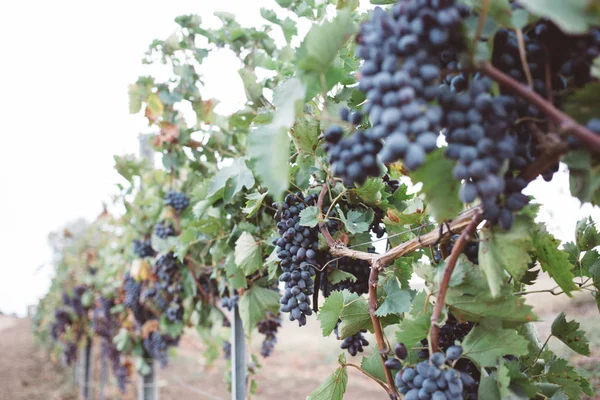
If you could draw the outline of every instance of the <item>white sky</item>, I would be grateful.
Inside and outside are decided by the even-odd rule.
[[[176,28],[174,17],[184,14],[199,14],[207,24],[214,26],[216,19],[212,15],[214,11],[228,11],[236,14],[239,22],[245,26],[262,24],[259,7],[277,7],[274,0],[169,1],[139,0],[92,2],[61,0],[0,1],[0,37],[2,41],[2,55],[0,63],[0,114],[2,122],[0,166],[0,209],[2,216],[0,227],[0,311],[24,315],[27,305],[35,304],[47,289],[52,270],[48,265],[37,272],[40,266],[49,262],[51,254],[47,244],[47,233],[80,216],[92,221],[101,210],[101,203],[113,194],[117,175],[113,168],[113,155],[137,152],[137,134],[149,131],[143,117],[128,115],[127,85],[151,71],[140,63],[143,53],[154,38],[166,39]],[[566,174],[556,174],[553,184],[533,184],[530,192],[549,205],[542,212],[552,231],[562,240],[571,240],[576,219],[589,214],[591,207],[580,210],[578,201],[569,197]],[[221,53],[206,64],[204,97],[216,97],[222,101],[222,112],[233,109],[245,99],[243,88],[236,72],[239,67],[234,58]]]

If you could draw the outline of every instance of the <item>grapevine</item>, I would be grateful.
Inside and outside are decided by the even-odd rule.
[[[247,385],[249,398],[260,388],[258,354],[268,362],[285,347],[275,345],[293,329],[307,336],[305,325],[318,324],[323,336],[336,336],[339,366],[318,388],[305,388],[308,398],[341,399],[356,370],[372,380],[383,399],[581,398],[594,395],[591,383],[533,332],[537,319],[527,294],[589,294],[594,307],[599,297],[600,234],[591,218],[574,222],[573,240],[560,242],[541,209],[549,202],[535,187],[568,174],[571,194],[585,204],[599,205],[600,119],[597,96],[600,73],[600,24],[591,8],[584,12],[571,2],[549,2],[545,11],[528,1],[401,0],[365,10],[354,1],[322,2],[278,1],[277,12],[263,8],[264,26],[245,28],[230,14],[217,14],[221,25],[211,29],[193,14],[176,18],[177,32],[168,39],[153,41],[143,63],[159,62],[172,70],[166,81],[143,75],[129,87],[130,112],[147,121],[150,134],[143,142],[147,160],[117,155],[114,166],[122,178],[112,204],[80,230],[70,225],[51,235],[56,271],[48,294],[40,301],[34,329],[67,366],[75,363],[83,343],[98,341],[123,394],[139,375],[170,363],[169,354],[193,328],[213,355],[222,352],[228,384]],[[244,86],[245,106],[227,116],[205,92],[202,62],[224,49],[240,60],[239,78]],[[558,314],[549,334],[580,355],[589,356],[594,352],[572,315]],[[557,287],[551,290],[529,290],[541,269]],[[259,348],[239,343],[240,320],[246,341],[260,340]],[[299,38],[296,23],[310,21],[308,35]],[[248,362],[243,380],[232,363]],[[274,37],[282,29],[285,44]],[[163,165],[152,166],[157,153]],[[240,348],[253,354],[239,358]]]

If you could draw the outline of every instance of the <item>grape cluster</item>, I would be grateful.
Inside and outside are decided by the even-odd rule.
[[[162,239],[165,239],[171,236],[176,236],[177,234],[172,222],[171,221],[161,220],[156,224],[154,228],[154,232],[156,236]]]
[[[112,343],[112,340],[103,340],[101,346],[101,350],[103,355],[110,361],[115,378],[118,386],[121,393],[125,393],[126,385],[130,382],[129,369],[127,365],[121,361],[121,354],[116,347],[116,345]]]
[[[356,356],[359,352],[363,352],[363,346],[368,346],[369,342],[365,339],[363,333],[367,332],[367,330],[363,329],[353,335],[347,337],[343,339],[341,346],[340,344],[341,349],[347,349],[348,353],[352,356]],[[337,326],[336,324],[335,331],[336,337],[339,339],[338,331],[339,321]]]
[[[75,313],[79,316],[83,316],[87,315],[87,310],[88,312],[89,307],[84,306],[82,302],[82,296],[88,289],[86,285],[77,285],[73,290],[73,294],[70,298],[65,292],[63,295],[63,304],[72,308]]]
[[[78,346],[76,342],[75,342],[70,341],[63,344],[62,358],[63,364],[64,364],[68,366],[72,365],[77,359],[78,351]]]
[[[517,175],[517,171],[522,171],[526,166],[533,163],[540,154],[536,137],[531,133],[532,127],[547,132],[547,125],[544,121],[544,115],[539,109],[520,98],[515,98],[516,110],[520,121],[530,121],[534,119],[541,122],[523,122],[515,126],[513,130],[516,141],[515,156],[511,159],[507,176],[511,177]],[[492,57],[492,63],[499,69],[523,84],[529,84],[519,52],[519,43],[515,32],[502,27],[494,37],[494,51]],[[537,24],[528,29],[530,33],[523,34],[523,41],[526,54],[527,67],[531,76],[533,89],[542,96],[547,97],[549,89],[546,85],[546,61],[547,53],[546,48],[549,43],[543,44],[542,36],[535,33],[541,25]],[[554,94],[559,92],[566,87],[562,78],[556,73],[557,68],[551,61],[550,70],[551,83]],[[558,163],[541,173],[546,182],[551,180],[553,175],[558,169]],[[552,55],[564,53],[562,52],[552,52]],[[558,97],[554,96],[556,102]]]
[[[369,286],[370,264],[368,261],[364,260],[353,259],[349,257],[344,257],[336,261],[337,268],[342,271],[347,272],[355,276],[356,280],[353,282],[349,279],[337,283],[332,286],[332,290],[342,291],[346,289],[353,293],[361,295],[369,292]],[[367,249],[369,253],[375,253],[375,248],[371,247]]]
[[[152,358],[160,363],[161,367],[166,367],[168,360],[168,353],[167,353],[170,342],[170,338],[166,336],[161,335],[159,331],[152,331],[143,341],[143,346],[146,351],[150,356]]]
[[[465,254],[468,260],[472,263],[478,265],[479,240],[472,240],[466,244],[463,250],[463,254]],[[446,254],[451,254],[455,244],[458,239],[461,235],[453,234],[446,245]],[[434,252],[433,259],[436,264],[440,263],[442,259],[442,252],[440,248],[436,248]]]
[[[54,341],[58,341],[59,337],[66,332],[67,329],[73,322],[71,317],[67,311],[61,308],[55,309],[54,316],[55,320],[50,326],[50,330],[51,336]]]
[[[461,323],[450,313],[446,324],[441,327],[439,331],[439,338],[438,343],[439,349],[447,353],[454,346],[456,342],[462,342],[464,338],[473,328],[474,324],[470,322]],[[475,383],[466,390],[469,399],[477,399],[478,384],[480,377],[480,371],[471,360],[465,358],[461,358],[454,364],[454,368],[471,377]],[[418,357],[422,359],[429,359],[428,342],[427,338],[420,341],[425,348],[419,351]]]
[[[497,222],[505,229],[510,229],[513,222],[513,211],[518,211],[529,202],[529,198],[518,191],[502,197],[508,186],[502,171],[503,164],[515,156],[516,140],[510,133],[511,123],[517,119],[514,98],[507,96],[491,96],[489,92],[492,84],[488,78],[470,81],[468,90],[461,93],[454,92],[446,87],[442,90],[438,99],[444,110],[444,122],[446,138],[448,145],[446,152],[447,157],[458,161],[452,172],[455,178],[464,182],[459,193],[461,200],[466,203],[471,203],[479,196],[484,206],[484,217],[493,223]]]
[[[120,391],[124,394],[126,385],[129,381],[129,370],[125,364],[121,362],[121,354],[112,340],[117,333],[120,327],[119,321],[115,314],[111,314],[110,310],[115,304],[113,299],[100,297],[93,311],[92,318],[92,327],[97,335],[101,338],[101,350],[103,355],[109,360]]]
[[[314,291],[314,283],[312,277],[316,274],[313,266],[317,266],[318,236],[318,229],[300,226],[300,212],[310,206],[315,206],[318,196],[314,194],[305,196],[300,192],[293,194],[288,194],[282,204],[272,204],[278,210],[275,216],[280,237],[272,242],[276,245],[277,256],[281,260],[280,265],[283,271],[278,280],[285,283],[285,291],[280,300],[281,304],[281,311],[290,313],[289,317],[291,321],[297,320],[300,326],[306,325],[306,316],[312,315],[311,302],[311,296]],[[332,227],[337,226],[335,221],[331,220],[326,223]]]
[[[227,360],[230,360],[231,358],[231,342],[225,340],[222,346],[223,353],[223,357]]]
[[[382,238],[386,232],[386,228],[383,222],[383,211],[379,208],[374,208],[374,218],[369,227],[369,231],[375,234],[378,239]]]
[[[141,258],[149,257],[153,257],[156,253],[152,247],[151,239],[145,239],[141,240],[133,240],[133,251],[135,255]]]
[[[172,322],[180,322],[183,317],[183,288],[180,282],[180,270],[182,265],[172,251],[160,256],[157,260],[154,269],[154,273],[158,279],[157,286],[158,290],[155,293],[151,292],[160,310],[164,310],[167,305],[166,312],[167,319]],[[148,296],[148,291],[145,295]]]
[[[370,129],[365,130],[357,129],[353,135],[343,138],[343,130],[341,126],[336,125],[332,125],[325,132],[324,137],[327,143],[324,147],[328,155],[328,162],[332,165],[334,175],[342,178],[346,186],[359,185],[363,184],[369,176],[378,176],[381,171],[377,159],[377,155],[382,147],[381,141],[375,137]],[[350,113],[345,107],[341,111],[341,118],[355,125],[359,125],[362,120],[362,114],[356,112]]]
[[[124,280],[122,288],[124,293],[123,305],[132,311],[135,320],[139,325],[143,325],[147,320],[151,319],[151,314],[140,302],[140,297],[142,289],[142,284],[138,282],[128,273],[127,273]]]
[[[277,341],[276,335],[279,327],[281,327],[281,318],[279,313],[276,315],[270,312],[267,312],[266,318],[258,323],[257,328],[258,328],[258,332],[265,335],[261,348],[261,355],[264,357],[268,357],[271,355],[275,345]]]
[[[440,52],[463,49],[464,45],[460,26],[463,19],[470,14],[469,8],[452,0],[442,1],[410,0],[394,4],[389,14],[380,8],[376,8],[368,21],[362,24],[358,37],[357,56],[365,60],[360,71],[359,89],[366,93],[368,102],[364,107],[372,125],[372,137],[385,140],[380,156],[383,163],[388,164],[402,158],[405,168],[414,170],[424,163],[426,154],[436,148],[442,114],[440,108],[429,104],[438,94],[440,79]],[[401,56],[403,61],[400,67],[398,61]]]
[[[458,346],[452,346],[446,352],[446,356],[440,352],[432,354],[428,361],[423,361],[419,363],[414,367],[406,367],[396,373],[395,377],[395,381],[400,393],[404,394],[404,399],[409,400],[430,399],[434,400],[461,399],[467,398],[472,399],[470,389],[476,386],[476,382],[470,375],[461,372],[448,365],[460,358],[463,351],[462,347]]]
[[[225,308],[230,311],[232,311],[238,301],[238,294],[237,290],[233,289],[233,293],[231,296],[228,289],[226,289],[226,291],[223,295],[221,299],[221,306]]]
[[[184,193],[175,191],[170,189],[165,196],[165,205],[170,206],[177,211],[180,212],[186,208],[189,204],[189,199]]]

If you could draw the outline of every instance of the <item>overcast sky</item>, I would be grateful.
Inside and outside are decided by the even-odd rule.
[[[47,243],[48,232],[59,228],[66,222],[82,217],[92,221],[101,211],[102,201],[108,200],[117,180],[112,155],[136,152],[138,133],[149,132],[143,117],[128,115],[127,85],[151,71],[140,63],[144,52],[154,38],[166,39],[176,28],[174,17],[191,13],[200,14],[206,23],[214,26],[216,20],[212,15],[214,11],[232,11],[243,25],[261,25],[260,7],[277,7],[274,0],[232,0],[210,1],[203,0],[143,1],[137,0],[93,2],[58,0],[0,1],[0,37],[2,41],[0,72],[0,113],[2,120],[0,166],[0,211],[2,215],[0,226],[0,312],[24,314],[28,304],[35,304],[47,288],[52,270],[47,264],[51,256]],[[590,214],[591,207],[580,208],[579,202],[568,195],[567,176],[561,172],[550,185],[532,184],[531,192],[549,205],[541,213],[552,229],[563,241],[571,238],[576,218]],[[244,101],[243,87],[236,72],[239,66],[233,57],[221,53],[206,64],[204,97],[216,97],[222,101],[221,111],[233,110]]]

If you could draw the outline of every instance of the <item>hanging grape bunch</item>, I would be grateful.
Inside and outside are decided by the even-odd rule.
[[[259,322],[257,326],[258,332],[265,335],[261,348],[261,355],[266,358],[271,355],[277,342],[277,339],[276,335],[278,330],[281,326],[281,317],[279,313],[276,315],[270,312],[267,312],[266,318],[262,321]]]
[[[151,240],[149,239],[145,239],[141,240],[133,240],[133,251],[135,255],[141,258],[149,257],[153,257],[156,253],[152,247]]]
[[[285,200],[281,205],[273,204],[274,208],[279,208],[276,216],[278,232],[281,237],[275,241],[277,255],[280,260],[280,265],[283,271],[278,280],[285,283],[285,289],[281,301],[281,311],[288,313],[291,321],[297,320],[300,326],[306,325],[306,316],[310,316],[313,312],[310,307],[312,295],[314,291],[314,283],[312,278],[315,274],[314,268],[317,264],[318,239],[317,229],[300,226],[300,212],[307,207],[316,205],[317,195],[309,195],[305,197],[300,191],[286,196]]]
[[[372,130],[365,130],[357,129],[354,134],[348,137],[343,137],[344,132],[342,127],[338,125],[331,125],[325,133],[324,136],[326,142],[325,149],[328,154],[328,160],[332,167],[335,175],[343,178],[345,185],[350,186],[356,184],[360,185],[370,176],[378,176],[380,173],[380,169],[377,159],[377,155],[381,148],[381,143],[379,139],[373,136]],[[359,126],[363,118],[361,113],[357,112],[350,113],[347,108],[343,108],[340,113],[341,119],[355,126]]]
[[[431,399],[440,400],[454,399],[458,400],[467,399],[474,399],[478,397],[472,397],[471,389],[476,386],[476,382],[469,374],[458,371],[450,365],[462,356],[463,349],[459,346],[450,346],[445,355],[440,352],[435,353],[427,360],[420,362],[414,367],[406,366],[402,368],[402,363],[397,359],[389,359],[385,366],[392,370],[402,369],[395,373],[395,383],[400,393],[404,394],[404,399],[409,400]],[[406,359],[408,353],[404,344],[398,344],[395,349],[396,356],[402,360]]]
[[[173,224],[171,221],[163,220],[161,220],[156,224],[154,228],[154,232],[156,236],[162,239],[166,239],[171,236],[177,236],[177,233]]]
[[[165,196],[164,201],[165,199],[165,205],[174,208],[178,212],[183,211],[189,204],[189,199],[184,193],[175,191],[170,189]]]

